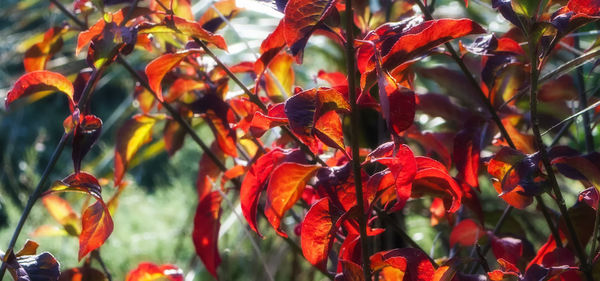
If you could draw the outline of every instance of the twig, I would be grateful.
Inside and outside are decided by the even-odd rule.
[[[106,265],[101,257],[99,249],[95,249],[97,250],[92,251],[92,257],[96,259],[100,265],[108,281],[113,281],[112,276]]]

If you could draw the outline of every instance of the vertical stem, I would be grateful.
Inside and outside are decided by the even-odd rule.
[[[572,243],[574,247],[581,264],[580,268],[583,272],[588,280],[589,281],[594,281],[588,266],[586,255],[576,233],[573,223],[570,218],[569,214],[552,166],[540,133],[538,116],[537,111],[537,93],[539,74],[539,70],[538,65],[539,63],[536,45],[530,37],[529,44],[531,61],[530,90],[530,106],[531,124],[537,149],[538,149],[542,163],[548,175],[548,181],[552,188],[558,205],[567,227],[570,242]]]
[[[346,16],[345,14],[346,47],[347,69],[348,79],[349,97],[351,109],[351,138],[350,138],[352,154],[352,162],[354,178],[355,190],[357,205],[359,212],[359,218],[358,216],[363,271],[365,281],[371,280],[371,276],[369,255],[369,245],[367,240],[366,221],[366,217],[364,208],[359,148],[359,123],[360,117],[356,101],[357,96],[356,89],[356,82],[355,78],[356,74],[355,51],[354,48],[353,19],[352,0],[346,0],[345,5]]]

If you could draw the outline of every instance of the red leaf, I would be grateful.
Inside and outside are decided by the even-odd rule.
[[[201,51],[197,49],[189,49],[181,52],[165,54],[157,58],[152,61],[146,66],[145,71],[151,89],[156,93],[157,97],[160,101],[163,101],[162,89],[161,84],[163,77],[173,68],[180,64],[181,61],[187,56],[191,54],[195,54]]]
[[[73,101],[74,89],[72,83],[65,77],[61,74],[49,71],[42,70],[27,73],[20,77],[15,83],[12,89],[7,94],[5,102],[5,107],[8,108],[12,102],[18,99],[34,95],[44,95],[55,92],[60,92],[67,95],[71,109],[74,108],[75,102]]]
[[[600,2],[596,0],[571,0],[567,3],[567,7],[572,11],[578,14],[580,13],[585,14],[589,16],[599,16],[600,14]]]
[[[384,157],[374,159],[389,168],[393,176],[397,195],[397,202],[393,209],[398,210],[403,208],[406,202],[410,198],[412,191],[412,184],[417,172],[417,164],[414,155],[411,150],[407,145],[402,145],[397,148],[397,151],[393,152],[396,155],[387,155]]]
[[[453,159],[457,169],[459,171],[457,178],[461,180],[472,187],[477,188],[479,187],[478,177],[479,169],[480,149],[477,136],[482,133],[480,132],[467,129],[459,131],[454,140],[454,144]]]
[[[434,195],[442,195],[445,203],[449,200],[451,200],[451,205],[449,208],[446,204],[447,212],[452,213],[456,212],[460,207],[462,196],[462,190],[456,182],[448,173],[444,165],[439,162],[427,157],[420,157],[415,157],[417,164],[417,172],[413,184],[413,190],[412,195],[417,197],[424,193],[428,193]]]
[[[115,148],[114,170],[114,178],[115,186],[119,185],[126,171],[129,162],[142,145],[150,141],[152,129],[156,122],[160,119],[164,118],[164,116],[135,115],[129,120],[118,130]]]
[[[493,252],[497,259],[504,259],[513,264],[517,264],[523,253],[523,244],[522,240],[515,238],[511,237],[507,237],[499,238],[493,235],[490,235],[491,239],[491,243]]]
[[[194,229],[192,235],[193,240],[197,254],[201,259],[209,273],[210,272],[217,280],[217,268],[221,262],[221,259],[218,252],[218,235],[220,227],[220,222],[219,222],[221,210],[220,206],[222,198],[218,191],[213,191],[200,200],[196,212],[194,219]]]
[[[299,63],[302,61],[303,50],[311,34],[318,28],[320,23],[334,10],[336,0],[317,0],[313,1],[301,0],[289,0],[285,8],[283,22],[283,31],[286,43]]]
[[[82,172],[78,172],[70,175],[62,180],[54,182],[48,191],[44,192],[47,194],[54,192],[73,191],[81,192],[92,195],[93,197],[97,199],[101,198],[101,187],[97,179],[92,175],[88,173]]]
[[[267,189],[267,200],[265,208],[265,215],[278,234],[287,238],[287,234],[280,228],[280,222],[286,211],[290,209],[300,198],[307,183],[313,176],[319,167],[315,165],[304,165],[291,162],[281,164],[274,169],[271,175]]]
[[[30,47],[25,53],[25,57],[23,62],[26,73],[38,70],[43,70],[46,68],[46,64],[54,54],[59,51],[63,44],[62,35],[68,31],[68,27],[53,27],[46,31],[41,42],[39,42]]]
[[[351,261],[344,260],[340,260],[341,272],[341,273],[336,274],[334,281],[364,281],[364,277],[363,272],[361,266]]]
[[[186,20],[186,19],[175,16],[168,15],[164,17],[162,22],[158,24],[144,24],[139,26],[139,33],[143,34],[150,33],[169,33],[182,34],[186,36],[193,37],[213,44],[220,49],[227,50],[227,46],[225,40],[221,35],[217,35],[204,29],[198,22]]]
[[[375,43],[377,49],[381,52],[383,69],[390,70],[402,64],[419,57],[439,45],[457,38],[472,34],[484,33],[485,31],[480,25],[469,19],[440,19],[418,23],[418,20],[406,21],[401,24],[385,24],[368,34],[364,39]],[[375,70],[376,64],[376,60],[372,46],[366,44],[359,47],[358,54],[358,65],[361,73],[366,74],[370,74]],[[364,77],[363,80],[369,80]]]
[[[85,210],[82,216],[82,231],[79,240],[80,247],[79,252],[79,261],[90,252],[100,247],[110,235],[113,230],[113,222],[109,212],[106,206],[102,200],[99,200]]]
[[[167,264],[159,266],[152,263],[146,262],[141,262],[136,269],[130,271],[127,275],[125,279],[127,281],[153,281],[157,280],[174,281],[183,281],[184,279],[183,273],[181,269],[174,265]]]
[[[485,233],[484,229],[478,224],[474,221],[470,219],[464,219],[457,224],[452,230],[450,237],[450,247],[452,247],[457,243],[463,246],[473,246]]]
[[[284,105],[285,104],[281,103],[276,105],[269,108],[266,115],[259,111],[255,112],[252,120],[250,126],[250,133],[256,138],[260,138],[268,130],[274,127],[286,125],[288,124],[288,120],[284,112]]]
[[[255,63],[254,70],[257,75],[261,75],[265,71],[267,67],[275,56],[281,51],[285,45],[284,28],[283,24],[284,20],[282,19],[274,31],[268,35],[266,39],[261,43],[260,51],[261,55],[259,59]]]
[[[312,264],[321,270],[326,271],[327,260],[334,238],[336,227],[337,216],[333,214],[332,206],[328,198],[322,198],[310,207],[302,223],[301,232],[301,245],[302,251],[306,259]]]
[[[257,210],[259,197],[263,190],[266,182],[274,168],[287,156],[286,151],[277,148],[262,156],[251,166],[242,183],[240,191],[240,199],[242,212],[251,229],[255,231],[259,236],[263,237],[258,230],[256,221],[257,215]]]
[[[399,134],[411,126],[414,120],[416,106],[415,95],[413,91],[398,84],[396,82],[388,73],[381,68],[379,63],[377,69],[379,92],[379,96],[382,116],[387,122],[388,128],[396,134]]]
[[[205,29],[209,31],[214,32],[226,24],[222,18],[223,17],[226,19],[230,19],[236,15],[241,10],[236,7],[236,0],[221,0],[212,4],[212,7],[206,10],[202,16],[198,21],[202,26]],[[192,17],[190,20],[193,20],[193,14]]]

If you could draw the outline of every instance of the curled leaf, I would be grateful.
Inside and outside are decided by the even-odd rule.
[[[54,92],[60,92],[65,94],[68,98],[70,107],[73,108],[75,104],[73,100],[74,90],[72,83],[67,78],[60,74],[55,72],[41,70],[27,73],[20,77],[15,83],[12,89],[7,94],[5,102],[5,107],[8,108],[15,100],[35,95],[45,95]]]

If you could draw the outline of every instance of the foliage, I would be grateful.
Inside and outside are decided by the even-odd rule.
[[[6,94],[5,108],[12,110],[53,93],[62,93],[67,100],[62,122],[64,131],[22,214],[2,259],[1,276],[8,270],[15,280],[111,280],[110,269],[103,263],[99,250],[119,225],[112,222],[121,196],[128,187],[127,171],[163,151],[173,158],[191,140],[202,149],[195,186],[197,197],[191,236],[196,253],[208,273],[219,280],[219,269],[225,263],[219,245],[224,208],[237,216],[234,204],[239,204],[250,236],[278,236],[324,276],[332,280],[410,280],[414,281],[469,280],[594,280],[600,276],[598,233],[600,226],[600,155],[595,151],[598,98],[586,94],[597,78],[584,79],[583,66],[592,74],[597,66],[584,64],[600,54],[597,41],[583,40],[581,31],[595,34],[594,25],[600,17],[600,4],[596,1],[492,0],[489,14],[502,16],[510,28],[497,35],[486,28],[490,23],[475,13],[471,18],[437,18],[435,1],[379,1],[291,0],[274,2],[283,19],[261,43],[257,57],[226,67],[221,56],[231,48],[222,32],[241,11],[233,0],[218,0],[196,20],[190,0],[98,1],[75,0],[68,8],[56,0],[50,0],[71,22],[52,27],[27,44],[23,62],[25,71]],[[115,135],[112,181],[85,170],[86,157],[102,136],[104,122],[92,112],[100,78],[122,66],[136,83],[131,91],[140,111],[121,124]],[[63,229],[40,226],[35,235],[66,235],[78,238],[80,267],[59,270],[58,261],[49,252],[36,255],[37,243],[28,241],[20,252],[13,251],[23,226],[38,199]],[[309,68],[312,38],[327,38],[327,47],[344,49],[346,72],[320,68],[312,83],[296,82],[297,68]],[[125,280],[184,280],[184,271],[176,265],[142,262],[125,276]],[[48,63],[69,40],[76,41],[74,57],[85,57],[86,68],[64,74],[47,69]],[[426,241],[435,251],[428,253],[404,230],[415,217],[429,217],[437,241]],[[47,183],[65,147],[71,147],[72,171],[61,180]],[[140,54],[146,56],[144,71],[135,69],[126,58]],[[80,192],[81,215],[72,207],[73,201],[58,194]],[[532,226],[529,216],[545,221],[549,232],[539,231]],[[252,246],[269,279],[273,279],[257,245]],[[576,202],[567,204],[562,192],[579,194]],[[507,206],[496,221],[496,209],[489,206]],[[558,212],[543,202],[553,198]],[[582,120],[574,130],[571,122],[578,115]],[[92,268],[92,259],[99,261],[101,268]],[[499,199],[484,198],[494,191]],[[367,133],[377,126],[376,138]],[[103,188],[113,185],[108,197]],[[198,126],[211,133],[199,134]]]

